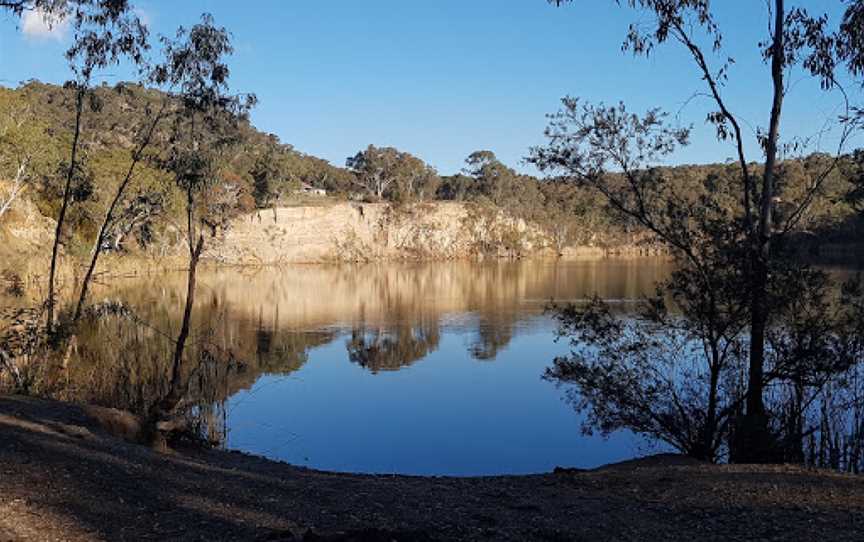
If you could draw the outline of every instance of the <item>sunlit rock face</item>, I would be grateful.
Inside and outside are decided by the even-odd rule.
[[[294,263],[450,260],[483,257],[519,257],[546,251],[551,244],[546,233],[535,225],[476,205],[448,202],[436,202],[397,207],[386,204],[344,203],[316,206],[278,208],[258,211],[239,218],[207,251],[207,258],[230,264],[255,264]]]

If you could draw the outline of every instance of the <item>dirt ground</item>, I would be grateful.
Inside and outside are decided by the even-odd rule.
[[[0,541],[181,540],[323,540],[388,541],[469,540],[688,540],[864,540],[864,478],[792,467],[703,465],[675,456],[659,456],[588,471],[572,471],[530,476],[470,478],[433,478],[336,474],[313,471],[237,453],[193,449],[166,455],[108,436],[82,407],[22,397],[0,397]]]

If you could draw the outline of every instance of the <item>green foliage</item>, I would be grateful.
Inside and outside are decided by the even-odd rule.
[[[461,174],[450,176],[445,176],[441,178],[441,182],[438,188],[437,195],[438,199],[444,200],[461,201],[469,200],[473,192],[474,182],[474,178],[470,176]]]
[[[258,208],[269,207],[273,202],[288,197],[299,189],[301,181],[308,173],[302,171],[304,165],[296,153],[291,152],[290,148],[273,143],[259,156],[250,172],[253,182],[252,194]]]
[[[647,237],[643,228],[608,205],[596,192],[554,179],[542,180],[520,173],[501,162],[491,151],[477,151],[467,158],[464,173],[441,177],[418,157],[396,149],[370,147],[351,158],[351,169],[335,167],[324,160],[302,153],[275,137],[258,131],[242,117],[231,125],[222,124],[212,129],[225,131],[210,138],[231,138],[231,144],[221,148],[214,172],[218,195],[208,207],[217,216],[212,223],[224,224],[227,219],[252,208],[289,203],[302,183],[327,190],[329,195],[373,198],[394,202],[441,200],[473,202],[502,208],[512,215],[544,226],[559,251],[567,246],[586,245],[611,248]],[[67,243],[90,238],[106,203],[117,186],[141,136],[141,128],[161,108],[167,94],[132,82],[113,86],[103,85],[92,90],[100,110],[84,116],[81,171],[91,178],[92,196],[71,206]],[[29,120],[3,137],[0,129],[0,179],[10,180],[20,156],[30,156],[27,193],[46,216],[56,216],[62,191],[62,157],[67,155],[74,121],[74,90],[31,81],[15,89],[0,89],[0,126],[9,126],[12,119],[25,115]],[[149,215],[119,228],[131,228],[112,249],[131,249],[124,239],[140,241],[145,246],[160,239],[175,223],[182,222],[184,199],[162,168],[171,137],[171,123],[160,124],[146,158],[136,170],[130,192],[124,196],[119,214],[142,216],[143,208],[129,209],[146,201]],[[727,210],[738,208],[735,165],[717,164],[655,168],[652,173],[690,206],[706,193]],[[845,157],[821,188],[823,194],[802,219],[798,229],[824,235],[851,228],[856,216],[855,203],[844,196],[856,174],[855,162],[852,157]],[[827,156],[815,155],[799,160],[781,162],[777,214],[781,218],[787,201],[797,201],[805,194],[810,175],[824,167]]]
[[[809,306],[796,307],[792,319],[805,310],[818,316],[804,326],[830,339],[845,334],[842,321],[830,321],[824,293],[827,282],[795,260],[779,258],[790,244],[790,232],[832,226],[830,217],[849,215],[848,201],[839,196],[851,188],[840,173],[847,158],[841,155],[852,134],[860,128],[861,115],[848,105],[838,119],[841,133],[836,157],[814,155],[797,161],[782,159],[781,149],[799,150],[793,140],[781,141],[780,129],[784,100],[798,69],[819,82],[824,90],[835,89],[843,65],[854,78],[861,75],[860,23],[863,1],[847,2],[841,26],[829,25],[828,14],[812,16],[807,9],[788,6],[781,0],[766,3],[769,35],[756,49],[770,72],[772,100],[766,129],[757,128],[754,139],[765,156],[760,167],[748,162],[742,119],[731,112],[723,92],[733,60],[723,52],[724,35],[708,0],[629,0],[616,3],[639,10],[649,23],[630,24],[622,49],[638,56],[652,56],[666,43],[680,44],[697,69],[714,108],[705,121],[715,129],[717,140],[735,143],[738,174],[679,178],[678,171],[653,167],[689,141],[690,129],[671,126],[658,108],[641,115],[629,113],[623,103],[616,106],[592,105],[567,97],[547,128],[548,145],[532,150],[531,160],[544,171],[552,171],[604,196],[612,207],[640,224],[670,249],[678,264],[677,276],[689,272],[693,277],[680,285],[673,281],[659,286],[685,308],[683,317],[702,344],[709,369],[694,378],[704,386],[689,400],[675,389],[678,381],[694,381],[692,377],[666,379],[671,384],[658,397],[633,391],[654,392],[658,386],[643,372],[644,344],[678,339],[680,325],[659,317],[657,331],[631,345],[626,338],[639,330],[613,329],[597,310],[564,314],[573,334],[602,352],[600,358],[588,359],[575,351],[571,364],[564,362],[553,376],[573,382],[586,393],[578,406],[594,409],[593,425],[627,427],[667,440],[689,455],[714,458],[719,432],[718,381],[723,371],[716,351],[737,334],[719,318],[724,300],[731,300],[742,316],[740,329],[747,329],[746,390],[742,385],[742,403],[730,427],[729,458],[734,461],[767,462],[803,459],[803,425],[800,420],[803,383],[793,381],[795,399],[789,401],[792,423],[775,432],[777,412],[766,409],[766,393],[772,378],[771,335],[786,306],[803,299]],[[848,376],[849,365],[825,369],[817,363],[831,357],[812,336],[800,344],[800,328],[793,326],[780,333],[796,345],[789,351],[818,347],[819,355],[802,357],[802,363],[820,372],[819,387],[835,376]],[[684,347],[671,345],[649,355],[661,360]],[[794,441],[799,452],[792,455],[782,441]],[[581,326],[582,321],[600,322],[599,331]],[[668,434],[669,419],[675,419],[675,435]],[[547,0],[558,6],[573,0]],[[613,367],[602,365],[617,356]],[[701,423],[694,433],[691,420]],[[707,410],[704,424],[698,415]],[[687,358],[701,358],[696,351]],[[831,322],[820,330],[819,322]],[[860,363],[860,351],[852,359]]]
[[[81,153],[73,188],[80,198],[70,207],[65,242],[83,243],[91,239],[107,204],[128,169],[130,158],[142,136],[141,132],[169,95],[135,83],[121,83],[114,86],[102,85],[91,90],[99,109],[83,117]],[[34,200],[43,215],[54,218],[59,210],[65,178],[64,159],[69,156],[70,139],[74,126],[75,90],[30,80],[16,89],[0,88],[0,181],[11,181],[15,176],[20,159],[28,159],[26,195]],[[346,193],[351,190],[353,174],[318,158],[301,153],[274,136],[258,132],[245,118],[239,117],[231,122],[210,125],[214,133],[205,136],[210,141],[231,139],[230,145],[221,147],[212,175],[215,183],[214,201],[206,207],[213,210],[216,222],[223,223],[225,218],[254,208],[255,175],[263,162],[268,164],[273,201],[290,198],[303,182],[336,193]],[[137,167],[129,191],[120,203],[117,215],[125,215],[126,224],[117,224],[117,232],[131,227],[128,236],[147,246],[183,220],[185,199],[165,170],[173,126],[169,121],[159,125],[144,159]],[[133,246],[122,242],[127,236],[122,234],[120,244],[112,243],[111,249],[128,249]],[[143,217],[142,202],[147,202],[147,217]],[[171,109],[181,105],[169,99]]]
[[[433,198],[437,191],[440,181],[436,171],[418,158],[410,154],[391,147],[378,148],[370,144],[366,149],[347,159],[346,164],[356,175],[354,182],[359,188],[365,191],[368,197],[374,200],[387,200],[399,202],[421,201]]]
[[[48,125],[36,116],[32,106],[20,95],[7,89],[0,88],[0,181],[7,181],[10,186],[3,186],[3,190],[0,194],[0,217],[10,208],[16,198],[28,189],[38,185],[40,180],[53,174],[60,162],[61,146],[60,140],[50,134]]]

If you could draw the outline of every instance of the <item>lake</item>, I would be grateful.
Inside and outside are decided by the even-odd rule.
[[[578,262],[538,261],[471,263],[397,264],[204,270],[200,274],[188,362],[184,370],[188,413],[217,445],[319,469],[350,472],[431,475],[519,474],[549,471],[556,466],[593,467],[653,451],[649,444],[627,433],[606,438],[582,435],[579,417],[565,399],[565,390],[541,378],[554,357],[568,353],[567,341],[555,342],[555,323],[544,310],[550,301],[580,301],[598,294],[626,313],[641,295],[653,292],[654,283],[669,273],[669,264],[659,259],[610,259]],[[61,392],[68,397],[140,412],[166,391],[172,338],[177,333],[185,292],[185,273],[118,280],[98,288],[92,301],[113,303],[113,312],[79,337],[79,349]]]

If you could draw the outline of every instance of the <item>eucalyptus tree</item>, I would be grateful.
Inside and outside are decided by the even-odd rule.
[[[542,221],[546,214],[543,208],[545,200],[540,184],[536,178],[520,174],[512,168],[500,161],[493,151],[485,150],[472,152],[466,159],[462,173],[474,180],[461,188],[469,188],[469,193],[472,198],[480,202],[490,203],[495,207],[507,210],[512,215],[532,221]]]
[[[61,205],[57,216],[47,288],[47,313],[46,326],[50,336],[54,323],[55,301],[55,279],[60,246],[62,242],[64,223],[72,197],[73,182],[79,168],[82,121],[85,110],[94,111],[99,110],[99,102],[91,91],[94,78],[99,70],[118,63],[121,59],[126,58],[139,65],[143,63],[145,53],[148,48],[148,32],[127,0],[44,2],[17,2],[15,6],[5,6],[17,13],[24,9],[44,9],[53,16],[70,20],[73,33],[72,46],[65,52],[73,78],[67,85],[74,93],[74,124]]]
[[[380,200],[385,198],[404,201],[417,199],[422,200],[431,197],[436,193],[440,180],[435,170],[420,159],[410,154],[391,147],[376,147],[370,144],[366,149],[347,159],[346,166],[355,173],[354,183],[364,189],[370,197]]]
[[[436,195],[438,199],[446,200],[463,201],[468,200],[472,192],[475,181],[472,177],[464,174],[457,174],[455,175],[442,177]]]
[[[181,327],[174,347],[170,391],[151,414],[156,418],[169,416],[183,395],[182,374],[182,362],[189,334],[195,293],[197,268],[204,248],[205,238],[202,232],[203,217],[198,212],[210,189],[218,182],[223,151],[236,142],[239,124],[246,119],[256,100],[255,95],[230,95],[228,82],[230,71],[225,58],[233,53],[229,32],[224,28],[216,26],[211,15],[205,13],[199,23],[187,30],[181,27],[173,39],[163,38],[162,43],[166,61],[155,69],[155,78],[177,89],[178,110],[173,116],[168,150],[163,165],[173,176],[178,187],[185,195],[186,240],[189,256],[186,297]]]
[[[516,172],[501,162],[493,152],[488,150],[480,150],[472,153],[466,158],[463,172],[475,179],[474,190],[479,194],[487,196],[495,205],[502,206],[512,191],[518,177]]]
[[[394,199],[403,202],[423,201],[433,199],[441,182],[440,178],[435,168],[427,164],[419,158],[408,153],[402,153],[397,165],[397,184]]]
[[[271,147],[264,153],[259,156],[254,165],[250,173],[253,179],[253,196],[258,208],[266,208],[276,199],[277,195],[276,183],[280,180],[280,171],[275,160],[275,156],[278,151]]]
[[[836,4],[843,9],[842,20],[832,26],[828,15],[813,15],[802,7],[792,7],[784,0],[748,4],[748,16],[763,17],[767,8],[768,35],[754,50],[765,62],[771,78],[770,99],[765,105],[767,128],[757,130],[756,140],[764,154],[758,168],[746,151],[748,147],[742,119],[724,92],[734,60],[723,55],[724,36],[710,0],[629,0],[617,2],[646,14],[649,21],[631,25],[622,48],[638,56],[656,55],[667,42],[680,46],[692,61],[715,110],[707,116],[719,140],[733,143],[739,175],[731,189],[737,200],[734,214],[699,217],[704,212],[693,208],[683,194],[676,192],[652,166],[690,140],[690,128],[671,127],[659,108],[641,115],[630,113],[623,104],[612,106],[586,104],[568,97],[548,128],[549,145],[534,150],[531,160],[546,171],[553,171],[604,196],[614,210],[638,222],[673,250],[679,264],[693,270],[702,295],[717,297],[719,284],[712,258],[731,235],[736,245],[746,247],[730,262],[746,280],[741,284],[743,295],[732,298],[747,309],[747,371],[745,409],[736,421],[734,460],[761,462],[776,459],[764,400],[766,380],[766,339],[775,309],[770,294],[779,278],[772,271],[786,234],[795,229],[814,201],[819,198],[825,181],[837,167],[844,147],[863,120],[840,85],[841,71],[856,77],[864,75],[862,27],[864,4],[861,0]],[[799,71],[817,80],[825,91],[840,90],[844,113],[839,117],[838,151],[820,171],[811,172],[806,189],[780,218],[775,214],[778,192],[778,169],[786,141],[781,141],[780,126],[790,81]],[[565,4],[571,0],[548,0],[555,5]],[[707,245],[696,239],[709,239]]]
[[[40,177],[49,173],[59,160],[59,143],[49,135],[48,125],[38,118],[30,104],[12,91],[0,89],[0,176],[11,181],[7,192],[0,200],[0,219],[10,209],[17,198]]]
[[[536,218],[537,222],[548,231],[555,249],[560,255],[566,247],[573,245],[598,245],[606,241],[613,226],[603,201],[594,194],[569,183],[554,179],[540,184],[543,200],[542,209]]]
[[[354,183],[367,192],[369,196],[380,200],[390,191],[397,181],[395,173],[400,151],[391,147],[379,148],[370,144],[366,149],[346,159],[346,167],[355,173]]]
[[[136,131],[134,148],[130,154],[127,167],[121,178],[105,211],[104,216],[94,239],[90,254],[90,260],[81,283],[79,296],[75,308],[72,321],[73,325],[80,319],[86,302],[90,284],[97,266],[99,258],[106,246],[106,242],[112,228],[116,226],[118,211],[129,187],[135,177],[136,170],[147,158],[147,152],[153,141],[158,127],[170,115],[173,97],[167,93],[161,97],[161,104],[157,110],[150,110],[149,105],[145,111],[146,119]],[[151,78],[154,83],[159,82]]]
[[[86,301],[90,284],[100,256],[104,249],[107,236],[115,224],[118,211],[128,188],[134,179],[136,169],[143,163],[152,158],[150,151],[160,127],[172,118],[181,118],[185,111],[182,101],[177,97],[177,93],[182,85],[188,83],[190,64],[195,61],[190,56],[197,51],[188,52],[190,59],[185,63],[177,62],[171,55],[177,56],[176,44],[166,41],[164,54],[168,56],[167,60],[154,66],[148,66],[143,78],[153,86],[161,90],[159,103],[156,108],[147,103],[144,119],[135,131],[135,144],[130,153],[127,167],[105,211],[103,219],[93,242],[88,266],[81,283],[80,291],[73,318],[73,323],[77,322],[82,314]],[[228,191],[222,190],[223,195]]]
[[[102,16],[110,18],[117,14],[128,11],[128,0],[0,0],[0,9],[4,9],[13,15],[20,17],[26,12],[34,12],[44,17],[49,24],[57,23],[68,18],[76,19],[76,27],[81,20],[90,17],[93,13],[101,12]]]

